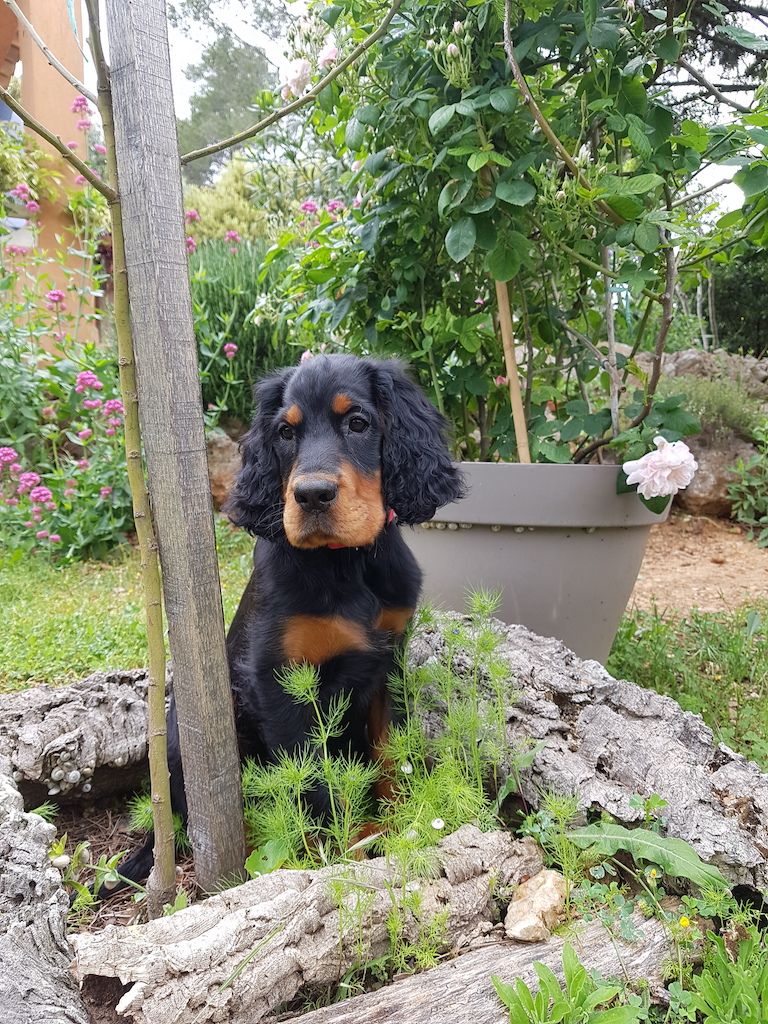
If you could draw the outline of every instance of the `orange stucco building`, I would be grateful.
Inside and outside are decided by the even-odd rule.
[[[0,2],[0,84],[6,87],[21,61],[21,103],[33,116],[66,141],[79,140],[82,148],[82,133],[76,130],[76,122],[81,116],[71,110],[72,103],[78,93],[47,61],[45,56],[11,10]],[[83,57],[73,33],[67,9],[67,0],[19,0],[18,5],[52,52],[76,78],[82,81],[84,70]],[[48,260],[44,269],[51,279],[53,287],[66,288],[66,277],[56,256],[64,251],[72,240],[71,223],[63,190],[59,188],[59,195],[53,200],[41,199],[41,208],[35,219],[37,225],[36,244]],[[62,186],[72,188],[76,172],[46,143],[36,137],[37,144],[51,155],[52,167],[60,173]],[[75,4],[79,41],[85,46],[79,2]],[[32,244],[28,227],[14,240],[19,244]],[[7,244],[15,239],[6,235],[0,242]]]

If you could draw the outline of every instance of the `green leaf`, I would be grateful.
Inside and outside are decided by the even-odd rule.
[[[481,151],[477,152],[473,152],[466,163],[471,171],[476,172],[490,162],[490,153],[486,151]]]
[[[428,123],[429,130],[434,135],[438,134],[441,130],[447,126],[453,117],[456,111],[456,104],[451,104],[441,107],[434,111],[430,117]]]
[[[465,181],[451,180],[442,189],[438,198],[437,210],[440,217],[443,217],[447,210],[460,204],[467,195],[472,187],[472,178]]]
[[[504,114],[509,114],[513,113],[517,106],[519,98],[517,90],[509,86],[503,86],[492,90],[490,94],[490,103],[494,110]]]
[[[638,248],[645,253],[651,253],[656,251],[661,243],[660,233],[657,226],[646,221],[637,225],[634,234],[634,241]]]
[[[531,202],[536,195],[536,189],[533,183],[520,179],[518,180],[501,180],[497,182],[495,193],[498,198],[513,205],[520,206],[524,206]]]
[[[583,5],[584,21],[587,38],[591,41],[595,24],[596,24],[598,11],[598,0],[584,0]]]
[[[620,850],[628,852],[634,859],[655,864],[672,877],[685,878],[700,887],[727,887],[726,880],[715,866],[704,863],[694,849],[681,839],[661,836],[643,828],[628,829],[619,824],[602,822],[570,831],[567,837],[581,849],[590,849],[595,854],[601,856],[613,856]]]
[[[528,239],[518,231],[507,231],[498,241],[494,248],[487,257],[486,264],[488,270],[494,280],[507,281],[515,277],[528,253],[529,245]]]
[[[375,126],[378,122],[381,113],[380,108],[376,105],[368,105],[357,111],[356,117],[362,124],[366,125]]]
[[[466,259],[474,248],[476,240],[476,230],[474,220],[466,215],[450,227],[445,239],[446,249],[450,257],[454,262],[459,263]]]
[[[768,39],[760,38],[742,27],[735,25],[727,25],[723,26],[719,26],[717,30],[718,34],[726,35],[740,46],[748,50],[755,52],[762,52],[768,50]]]
[[[635,114],[629,114],[626,116],[627,126],[627,134],[632,145],[638,156],[643,160],[649,159],[652,153],[652,147],[649,139],[646,133],[645,123]]]
[[[344,139],[346,147],[353,152],[359,150],[362,145],[365,135],[365,125],[354,116],[347,122]]]
[[[655,47],[655,51],[658,56],[669,64],[675,64],[680,56],[681,48],[681,44],[673,32],[669,31],[656,41]]]
[[[616,196],[639,195],[645,194],[664,184],[664,180],[660,175],[652,173],[646,173],[623,178],[610,175],[605,175],[597,184],[597,194],[609,197]]]
[[[661,496],[650,498],[646,498],[642,495],[638,495],[642,504],[646,506],[652,513],[659,515],[665,511],[671,500],[671,498],[667,496]]]
[[[734,176],[734,182],[744,193],[746,199],[750,199],[768,190],[768,165],[764,164],[758,164],[738,171]]]

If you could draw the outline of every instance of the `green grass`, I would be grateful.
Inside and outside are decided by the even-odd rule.
[[[60,685],[80,679],[98,669],[139,667],[146,664],[144,614],[140,586],[140,560],[136,549],[124,549],[110,563],[82,562],[58,568],[42,558],[15,559],[12,555],[0,558],[0,606],[3,610],[3,622],[0,631],[0,694],[38,683]],[[219,524],[217,535],[226,622],[230,622],[250,572],[252,540]]]
[[[683,619],[664,617],[657,613],[638,613],[624,618],[608,662],[611,673],[673,697],[683,708],[701,714],[718,739],[768,768],[768,603],[764,600],[751,607],[724,613],[693,612]]]

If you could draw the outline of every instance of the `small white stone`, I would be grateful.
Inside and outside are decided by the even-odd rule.
[[[66,869],[69,865],[71,861],[70,855],[63,854],[51,859],[51,862],[54,867],[60,870]]]
[[[445,821],[441,818],[434,818],[431,823],[432,828],[439,831],[445,828]]]
[[[53,796],[58,794],[61,792],[61,788],[57,785],[52,785],[48,790],[48,795]]]
[[[501,526],[496,524],[492,525],[491,526],[491,532],[497,533],[501,531]]]
[[[411,775],[413,772],[413,766],[408,760],[401,765],[400,769],[403,774],[407,775]]]

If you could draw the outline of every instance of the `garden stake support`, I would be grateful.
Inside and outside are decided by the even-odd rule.
[[[519,462],[530,465],[531,461],[524,406],[521,390],[515,352],[514,335],[508,286],[506,282],[496,280],[495,285],[500,327],[513,417],[514,428]]]
[[[132,335],[122,213],[119,195],[110,79],[101,39],[98,0],[86,0],[90,28],[89,41],[97,74],[97,103],[103,126],[106,149],[107,176],[115,195],[109,202],[112,232],[115,330],[117,342],[120,385],[125,411],[124,435],[127,473],[141,558],[141,571],[147,634],[148,668],[148,752],[154,832],[154,865],[147,883],[147,904],[150,917],[161,917],[165,905],[174,901],[176,889],[174,831],[167,752],[166,709],[166,664],[163,624],[162,589],[157,544],[143,465],[135,357]]]
[[[174,661],[174,687],[197,882],[210,892],[217,884],[242,872],[245,856],[239,759],[230,689],[212,509],[208,479],[203,414],[189,288],[180,169],[171,79],[165,0],[108,0],[106,5],[116,152],[138,382],[139,406],[153,516],[158,538],[171,653]]]

